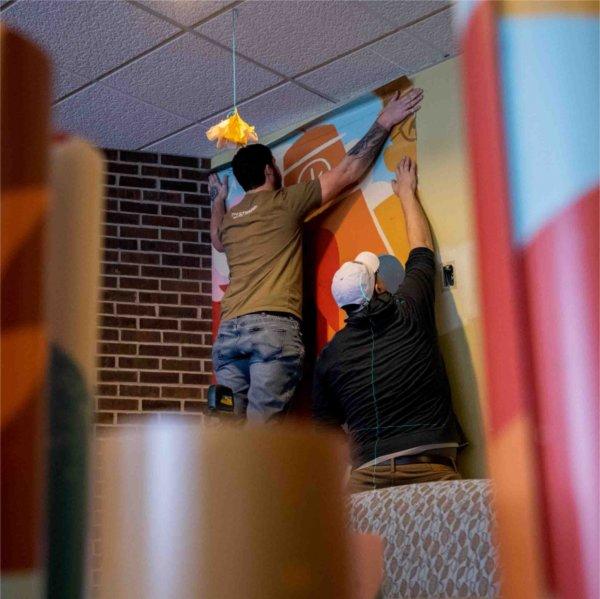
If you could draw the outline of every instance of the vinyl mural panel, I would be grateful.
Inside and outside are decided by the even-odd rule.
[[[394,129],[382,153],[371,170],[358,186],[352,189],[334,205],[310,215],[306,225],[304,259],[304,331],[307,350],[307,367],[309,371],[319,351],[343,325],[344,314],[334,302],[330,289],[332,276],[342,263],[353,258],[361,251],[368,250],[378,254],[393,254],[404,264],[409,250],[400,202],[392,193],[390,182],[397,162],[405,154],[416,160],[416,123],[414,115]],[[313,179],[340,163],[348,150],[366,133],[383,107],[384,98],[397,89],[403,92],[410,87],[409,80],[402,78],[379,93],[374,93],[326,116],[271,146],[275,158],[282,172],[285,186]],[[227,287],[229,272],[225,255],[213,250],[213,334],[218,329],[220,302]],[[229,210],[241,200],[244,193],[233,176],[229,167],[219,173],[229,175],[230,189],[227,205]],[[310,404],[305,390],[297,404],[299,412],[306,412]]]

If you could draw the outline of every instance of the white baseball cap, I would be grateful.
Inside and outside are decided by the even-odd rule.
[[[364,306],[369,302],[373,295],[375,284],[375,275],[379,268],[380,260],[374,253],[365,251],[358,254],[354,260],[350,262],[346,262],[338,269],[333,278],[331,288],[333,297],[339,307],[350,305],[357,305]]]

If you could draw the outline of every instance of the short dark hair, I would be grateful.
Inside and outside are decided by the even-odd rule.
[[[253,144],[242,148],[234,155],[232,162],[232,168],[234,176],[238,182],[245,191],[249,191],[258,187],[264,184],[266,180],[265,173],[265,167],[268,165],[273,165],[273,156],[271,151],[267,146],[260,144]]]

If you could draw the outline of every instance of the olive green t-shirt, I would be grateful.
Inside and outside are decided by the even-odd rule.
[[[287,312],[301,318],[302,302],[302,226],[306,215],[321,205],[321,189],[318,179],[273,191],[247,192],[241,202],[225,214],[219,230],[220,238],[225,250],[230,271],[230,282],[221,303],[221,318],[224,320],[255,312],[268,311]]]

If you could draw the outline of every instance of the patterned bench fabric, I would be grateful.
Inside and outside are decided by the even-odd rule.
[[[350,502],[351,527],[356,531],[377,533],[383,537],[385,570],[382,594],[385,599],[426,598],[499,598],[498,556],[492,537],[493,524],[490,502],[491,493],[490,482],[486,480],[461,480],[407,485],[359,493],[352,496]]]

